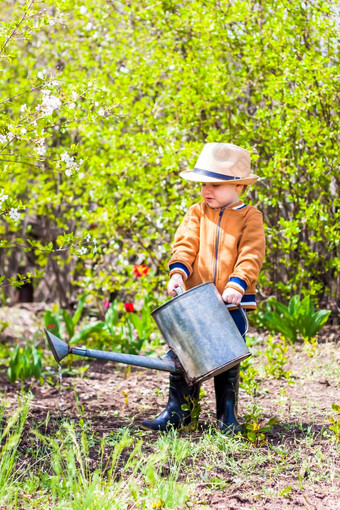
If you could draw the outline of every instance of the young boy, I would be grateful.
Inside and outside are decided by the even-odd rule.
[[[249,151],[232,144],[222,143],[208,143],[204,147],[193,170],[179,173],[185,179],[202,183],[201,193],[203,200],[190,207],[175,235],[172,257],[169,262],[170,278],[167,288],[169,296],[176,296],[175,288],[181,286],[188,289],[213,280],[245,341],[246,325],[239,305],[246,310],[256,309],[255,286],[264,258],[265,244],[262,213],[252,206],[247,205],[240,201],[239,196],[249,184],[255,183],[259,176],[251,173]],[[189,386],[182,375],[170,374],[170,387],[168,404],[165,409],[155,420],[142,422],[142,428],[152,430],[166,430],[171,426],[176,428],[191,423],[190,411],[182,411],[182,405],[199,397],[199,385]],[[214,378],[218,427],[223,431],[241,431],[241,426],[237,418],[237,408],[240,364]]]

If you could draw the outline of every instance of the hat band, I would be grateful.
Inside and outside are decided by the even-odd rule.
[[[230,176],[209,171],[197,168],[196,166],[193,170],[194,173],[196,173],[210,177],[228,181],[231,180],[238,180],[242,178],[240,177],[234,176]]]

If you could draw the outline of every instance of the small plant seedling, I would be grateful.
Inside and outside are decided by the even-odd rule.
[[[0,334],[1,334],[6,330],[9,325],[9,322],[0,320]]]
[[[187,403],[182,405],[181,408],[184,411],[190,411],[191,409],[191,419],[190,428],[197,433],[199,421],[199,417],[201,412],[201,406],[200,402],[203,397],[204,397],[206,393],[201,387],[200,391],[199,396],[196,400],[195,398],[191,399],[190,397],[185,397],[185,399]]]
[[[88,364],[86,364],[86,365],[75,368],[74,366],[72,369],[72,373],[74,373],[75,375],[79,375],[82,380],[85,376],[86,371],[89,369],[90,365]]]
[[[336,413],[336,415],[331,417],[327,420],[332,424],[328,428],[333,432],[333,436],[335,439],[335,443],[340,443],[340,405],[336,404],[332,404],[332,408]]]
[[[305,352],[311,358],[315,356],[317,347],[318,347],[318,342],[316,337],[312,337],[311,339],[305,338],[304,341],[304,345],[303,352]]]
[[[288,361],[286,354],[288,347],[287,343],[284,337],[282,335],[278,341],[270,335],[268,335],[267,344],[267,348],[265,353],[268,363],[265,367],[265,370],[267,374],[277,379],[285,378],[288,379],[291,377],[291,372],[284,370],[284,366]]]
[[[250,395],[254,396],[259,387],[259,383],[255,380],[259,373],[252,365],[249,358],[241,364],[240,379],[240,387],[246,391]]]
[[[243,432],[243,437],[248,441],[255,447],[259,447],[266,443],[266,438],[265,434],[272,431],[272,426],[280,422],[277,419],[273,417],[266,421],[261,421],[262,417],[262,413],[261,413],[256,405],[254,405],[250,413],[245,416],[245,420]]]
[[[33,377],[40,381],[43,385],[43,379],[41,375],[42,366],[41,355],[34,344],[29,344],[25,347],[17,346],[14,351],[10,359],[7,374],[10,381],[14,382],[19,379],[22,382]]]

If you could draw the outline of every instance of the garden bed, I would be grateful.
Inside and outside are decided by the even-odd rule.
[[[241,387],[239,417],[250,416],[256,408],[262,424],[274,417],[279,421],[257,446],[243,438],[224,436],[215,430],[215,414],[213,381],[209,380],[203,384],[205,392],[201,402],[202,410],[198,430],[185,429],[166,435],[143,431],[138,427],[142,420],[155,416],[167,402],[167,374],[106,362],[75,359],[71,365],[64,364],[61,385],[56,365],[50,356],[44,386],[35,381],[23,384],[25,391],[32,393],[28,416],[18,445],[17,474],[22,479],[20,473],[35,472],[36,482],[33,494],[24,485],[19,492],[18,508],[52,508],[52,500],[41,475],[54,472],[50,464],[53,453],[47,441],[58,440],[62,452],[68,440],[72,445],[70,426],[81,444],[81,436],[86,437],[87,449],[80,445],[80,454],[85,464],[88,478],[97,470],[105,487],[113,451],[124,435],[126,444],[116,461],[116,476],[123,484],[120,489],[120,508],[154,508],[293,509],[297,508],[320,509],[336,509],[340,498],[339,447],[335,442],[335,435],[329,428],[329,418],[335,415],[332,404],[339,403],[340,364],[339,345],[335,337],[331,342],[321,338],[318,346],[297,344],[288,348],[285,370],[291,372],[288,378],[276,379],[266,375],[266,336],[252,331],[252,366],[256,371],[257,390],[250,394]],[[18,406],[18,396],[22,392],[19,381],[13,384],[8,382],[5,365],[0,368],[0,384],[8,418]],[[73,508],[69,495],[56,494],[60,499],[58,508]],[[135,473],[129,463],[132,453],[141,464]],[[328,339],[337,332],[334,328],[328,334]],[[134,451],[138,443],[139,452]]]

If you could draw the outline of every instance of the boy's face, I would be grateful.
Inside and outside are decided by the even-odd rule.
[[[202,183],[201,188],[201,194],[204,201],[213,209],[220,208],[231,205],[239,201],[239,192],[242,190],[243,186],[238,184],[224,183]]]

